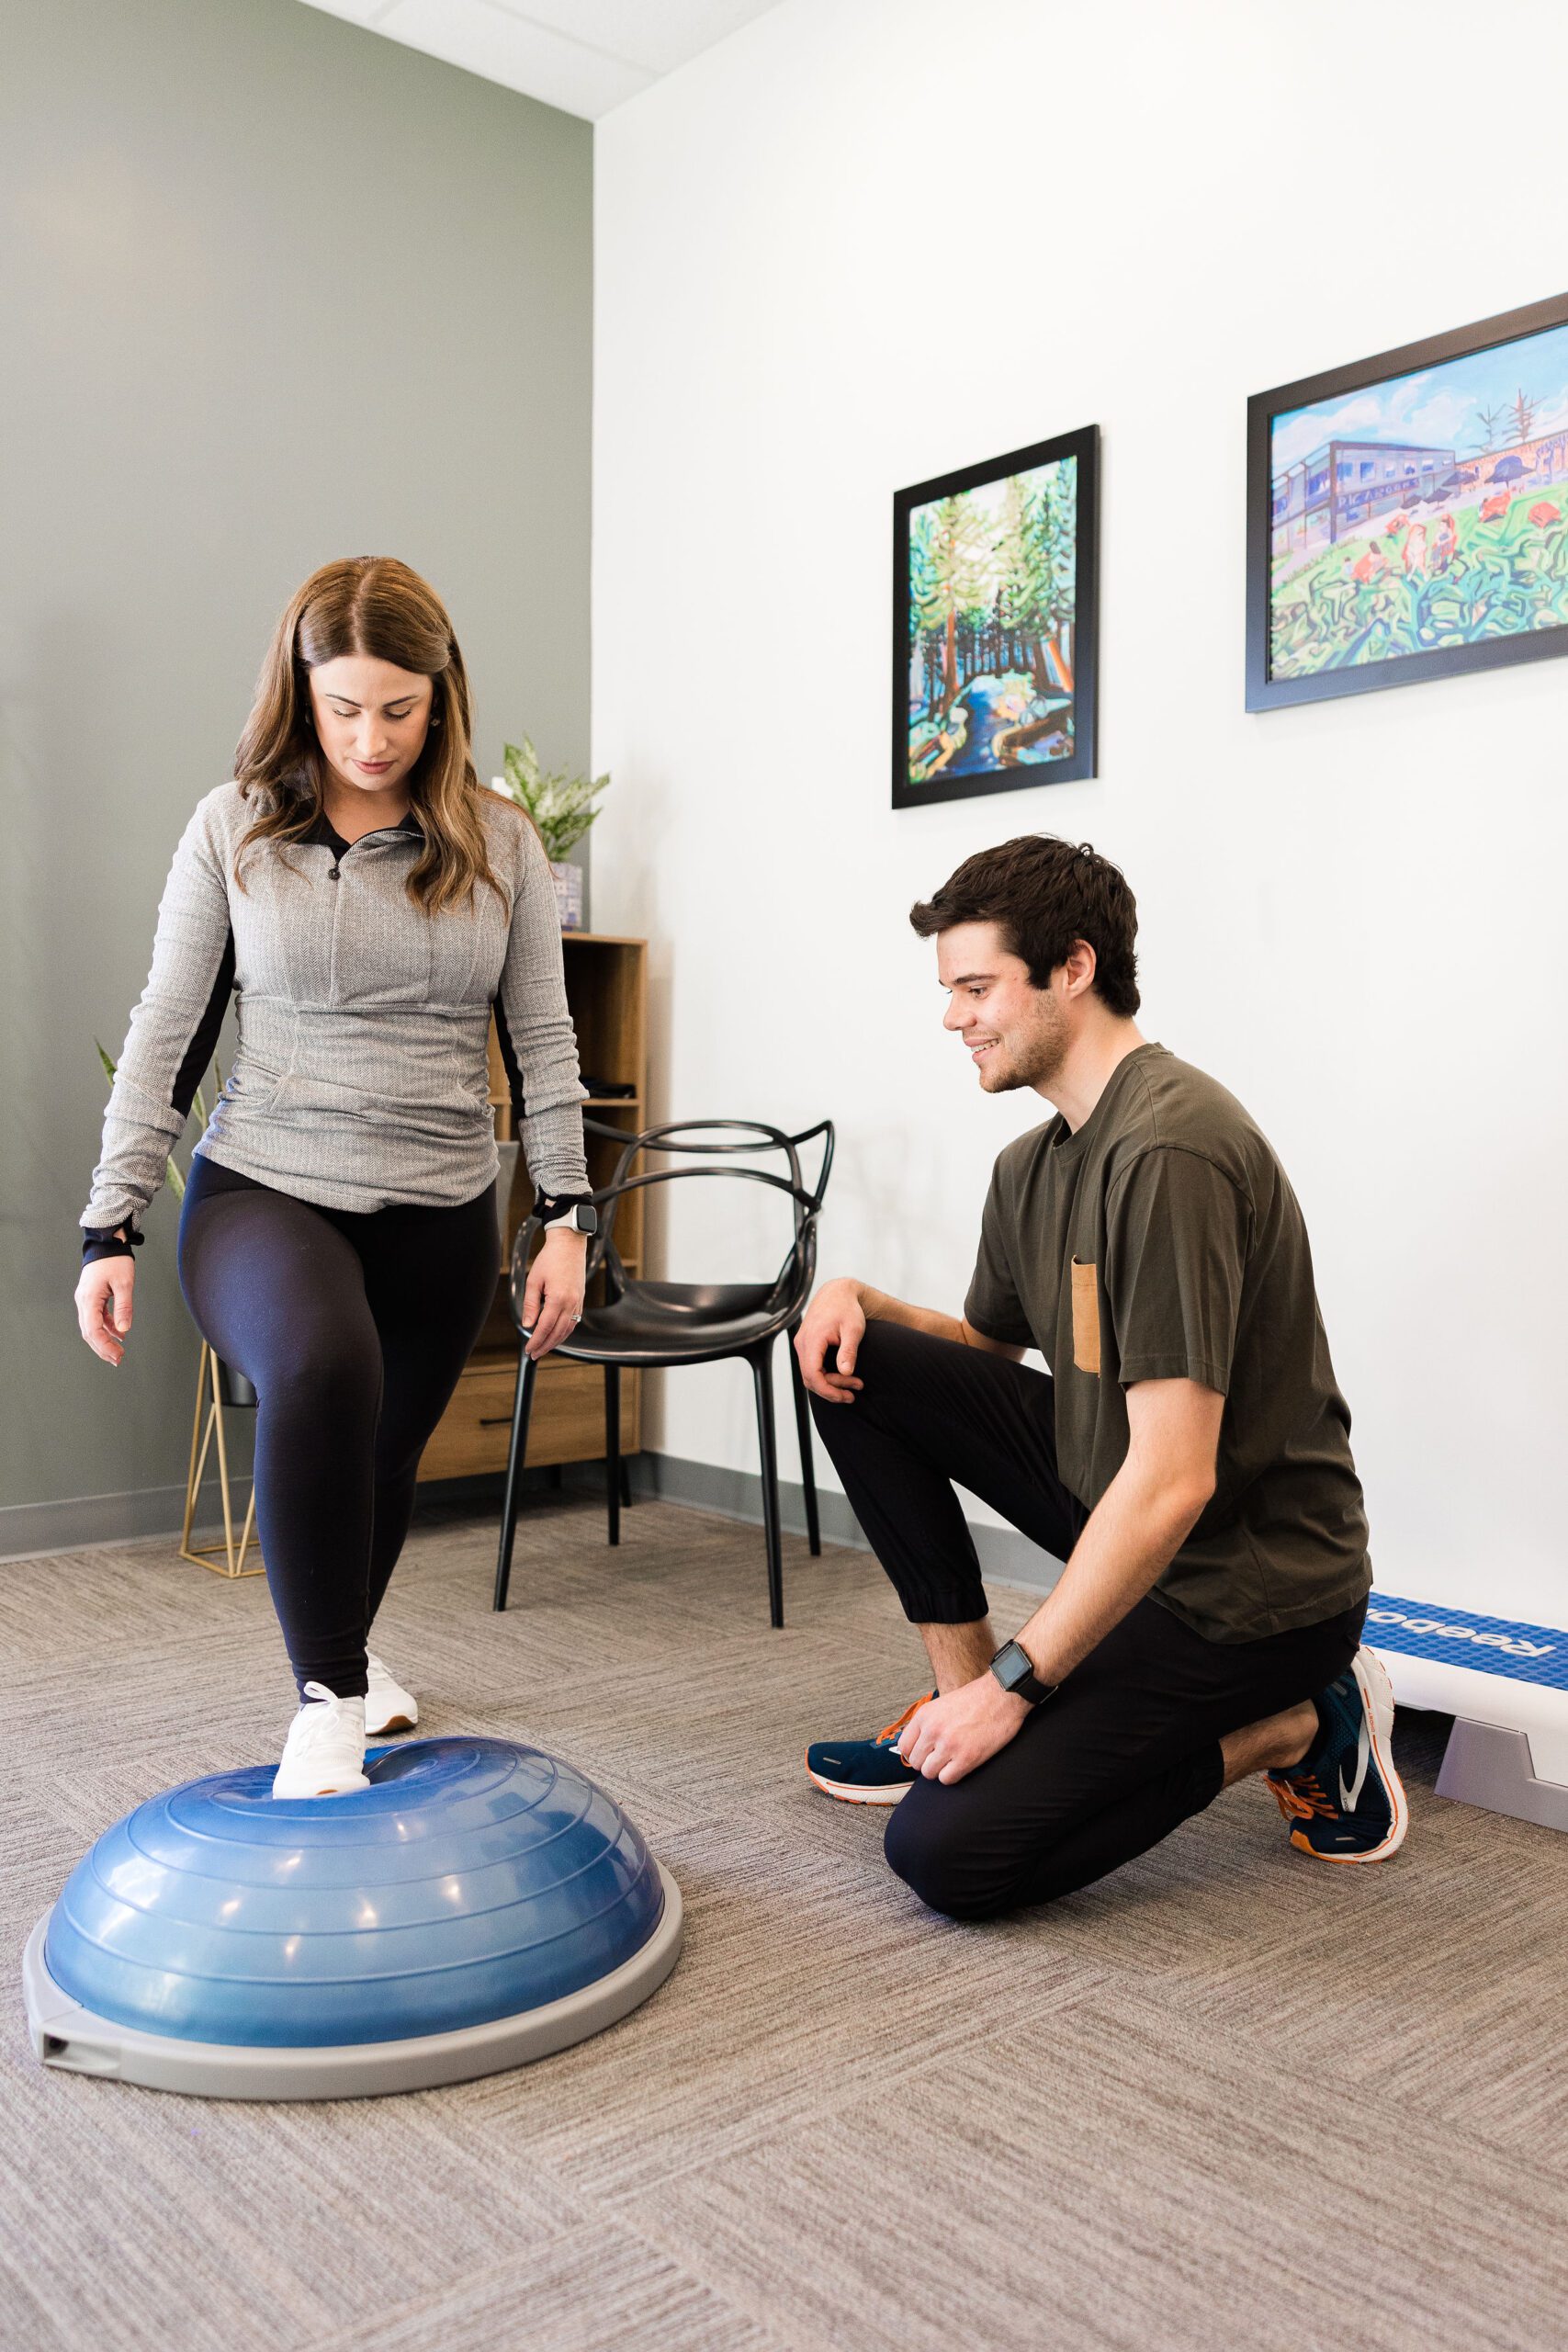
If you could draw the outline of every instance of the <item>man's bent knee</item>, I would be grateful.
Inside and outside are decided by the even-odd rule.
[[[1008,1896],[985,1882],[976,1870],[967,1822],[942,1806],[935,1788],[929,1797],[921,1786],[912,1787],[889,1815],[884,1839],[885,1856],[891,1869],[929,1908],[955,1920],[975,1920],[993,1916],[1010,1907]]]

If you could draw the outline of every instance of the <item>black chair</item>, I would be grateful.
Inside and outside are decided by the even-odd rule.
[[[604,1273],[604,1301],[586,1308],[575,1332],[551,1352],[604,1367],[608,1541],[618,1544],[623,1487],[620,1448],[620,1374],[623,1368],[653,1369],[745,1356],[752,1370],[758,1420],[772,1625],[783,1626],[782,1553],[772,1370],[773,1341],[784,1331],[794,1340],[816,1275],[816,1226],[832,1165],[835,1129],[829,1120],[794,1136],[759,1122],[719,1119],[677,1123],[634,1135],[587,1117],[584,1130],[623,1146],[611,1182],[591,1195],[601,1219],[587,1261],[588,1280]],[[704,1179],[758,1182],[787,1195],[794,1206],[794,1237],[782,1266],[772,1282],[682,1283],[629,1277],[615,1244],[618,1203],[631,1193],[657,1185]],[[502,1511],[493,1607],[506,1606],[536,1365],[524,1351],[520,1357]],[[793,1345],[789,1349],[811,1554],[820,1555],[820,1539],[807,1396]],[[631,1167],[642,1154],[710,1159],[783,1153],[789,1177],[750,1167],[677,1166],[634,1175]],[[513,1318],[520,1332],[529,1253],[538,1221],[531,1216],[518,1230],[511,1261],[510,1296]],[[814,1190],[804,1183],[798,1149],[820,1139],[821,1158]],[[725,1131],[743,1141],[692,1141],[714,1131]]]

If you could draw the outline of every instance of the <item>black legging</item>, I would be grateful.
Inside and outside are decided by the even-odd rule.
[[[1357,1652],[1366,1600],[1314,1623],[1243,1643],[1205,1639],[1154,1598],[1144,1598],[994,1757],[958,1782],[917,1780],[888,1817],[884,1848],[891,1866],[933,1909],[974,1918],[1055,1898],[1093,1882],[1149,1849],[1220,1793],[1223,1736],[1308,1699],[1342,1673]],[[987,1614],[980,1566],[952,1482],[983,1498],[1044,1549],[1066,1559],[1089,1515],[1057,1473],[1053,1379],[1003,1357],[887,1322],[873,1322],[863,1335],[854,1369],[864,1385],[848,1407],[813,1397],[814,1417],[862,1526],[913,1622],[967,1624]]]
[[[418,1462],[493,1304],[500,1265],[493,1186],[461,1206],[396,1205],[367,1213],[318,1207],[197,1155],[186,1182],[178,1237],[178,1276],[194,1321],[222,1361],[245,1375],[258,1392],[254,1474],[257,1529],[273,1599],[299,1684],[313,1679],[342,1696],[363,1695],[367,1687],[367,1640],[412,1520]]]

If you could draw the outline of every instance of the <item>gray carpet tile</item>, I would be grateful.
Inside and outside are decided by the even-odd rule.
[[[109,2340],[131,2352],[919,2352],[960,2342],[976,2352],[1209,2352],[1221,2336],[1258,2352],[1338,2352],[1348,2335],[1380,2351],[1532,2352],[1561,2340],[1568,2201],[1568,1841],[1434,1798],[1441,1725],[1405,1716],[1395,1733],[1413,1801],[1407,1848],[1383,1869],[1332,1871],[1294,1855],[1262,1783],[1243,1784],[1114,1878],[1030,1916],[963,1928],[928,1915],[881,1862],[882,1815],[820,1799],[800,1770],[807,1737],[877,1726],[923,1687],[921,1650],[865,1555],[786,1544],[786,1629],[768,1628],[761,1533],[660,1502],[639,1501],[611,1552],[598,1505],[554,1493],[529,1498],[507,1614],[491,1612],[494,1521],[457,1501],[426,1506],[392,1586],[376,1646],[421,1695],[423,1732],[488,1731],[558,1749],[620,1798],[682,1886],[688,1942],[677,1972],[646,2007],[588,2044],[507,2075],[400,2098],[276,2107],[203,2101],[44,2072],[28,2046],[15,1956],[84,1848],[128,1808],[176,1781],[275,1757],[293,1701],[264,1584],[220,1582],[155,1539],[0,1565],[0,1700],[10,1733],[0,1814],[0,1895],[12,1965],[0,1985],[0,2343],[18,2352],[72,2352]],[[994,1589],[998,1623],[1021,1623],[1035,1597]]]
[[[318,2352],[484,2352],[546,2345],[557,2352],[687,2352],[696,2345],[710,2352],[785,2352],[790,2340],[739,2312],[662,2254],[604,2217],[563,2235],[541,2258],[525,2256],[464,2278],[386,2314],[370,2313],[355,2326],[321,2340]]]
[[[1485,2162],[1486,2201],[1477,2203],[1474,2151],[1408,2131],[1357,2082],[1304,2071],[1282,2043],[1212,2035],[1201,2022],[1103,1985],[968,2050],[960,2069],[937,2063],[903,2083],[894,2103],[875,2098],[802,2125],[747,2156],[684,2177],[649,2196],[642,2226],[745,2308],[766,2309],[777,2289],[771,2251],[782,2243],[812,2249],[794,2285],[800,2341],[885,2352],[946,2352],[955,2331],[968,2346],[1096,2346],[1129,2352],[1230,2341],[1264,2352],[1360,2343],[1537,2351],[1562,2339],[1561,2275],[1551,2251],[1562,2211],[1554,2184],[1520,2162]]]

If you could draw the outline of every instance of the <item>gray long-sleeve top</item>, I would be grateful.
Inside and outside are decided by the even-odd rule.
[[[508,903],[480,883],[468,904],[427,916],[403,888],[423,840],[415,814],[345,846],[322,818],[303,842],[254,842],[244,856],[243,893],[233,883],[233,853],[261,805],[230,781],[199,801],[176,849],[160,905],[150,978],[133,1012],[106,1113],[101,1154],[82,1222],[86,1256],[103,1254],[110,1228],[133,1226],[155,1193],[216,1042],[231,989],[238,994],[238,1046],[228,1077],[197,1148],[214,1160],[314,1204],[359,1212],[394,1204],[459,1204],[481,1193],[499,1165],[489,1095],[488,1030],[493,1010],[526,1164],[536,1186],[552,1194],[587,1190],[577,1046],[566,999],[560,929],[548,865],[538,837],[515,807],[490,791],[477,795],[491,862]]]

